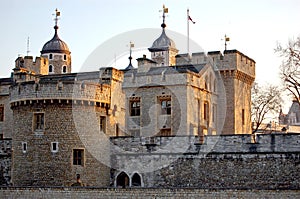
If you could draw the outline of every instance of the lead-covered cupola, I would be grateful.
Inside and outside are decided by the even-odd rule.
[[[165,30],[166,26],[165,21],[165,13],[168,13],[168,8],[165,8],[165,6],[163,6],[163,23],[161,24],[162,30],[162,32],[160,36],[153,42],[152,46],[148,49],[151,53],[151,59],[155,61],[158,65],[163,66],[175,65],[176,62],[175,57],[177,55],[178,51],[176,48],[175,42],[167,36]]]
[[[53,38],[44,44],[42,49],[41,52],[41,56],[43,57],[47,57],[49,60],[48,74],[55,74],[70,73],[71,71],[71,53],[69,49],[67,43],[60,39],[60,38],[58,34],[58,30],[59,28],[57,23],[60,15],[60,13],[56,8],[55,19],[55,23],[54,30],[55,30]]]

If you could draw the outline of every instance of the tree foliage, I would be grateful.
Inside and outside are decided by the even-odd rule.
[[[263,123],[267,116],[273,114],[278,113],[281,107],[282,100],[281,95],[281,90],[277,87],[272,85],[268,85],[263,87],[261,87],[256,82],[252,88],[252,103],[251,112],[252,120],[254,124],[253,126],[252,133],[258,132],[256,131],[261,128],[260,127],[262,123]]]
[[[295,99],[299,104],[300,96],[300,37],[299,37],[295,40],[290,40],[287,45],[288,46],[284,47],[280,44],[278,44],[276,49],[274,50],[283,58],[282,62],[280,74],[281,78],[283,81],[285,89],[291,94],[292,94]]]

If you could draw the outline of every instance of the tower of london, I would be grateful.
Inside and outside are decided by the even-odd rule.
[[[279,134],[275,135],[252,135],[251,122],[251,88],[255,78],[255,61],[243,53],[237,50],[194,52],[190,54],[180,54],[175,42],[168,37],[165,21],[163,21],[161,33],[148,49],[152,57],[144,55],[137,59],[137,66],[125,66],[121,69],[103,66],[96,71],[72,73],[71,50],[59,36],[59,27],[56,20],[53,38],[44,44],[39,57],[25,56],[16,58],[11,78],[0,78],[0,132],[4,149],[11,152],[11,163],[7,167],[9,171],[2,169],[2,173],[9,173],[3,177],[2,184],[9,186],[70,186],[74,183],[75,177],[79,175],[84,186],[101,187],[188,187],[211,188],[240,188],[255,187],[268,188],[270,182],[273,187],[286,187],[299,188],[299,148],[300,135]],[[284,178],[278,171],[286,171]]]

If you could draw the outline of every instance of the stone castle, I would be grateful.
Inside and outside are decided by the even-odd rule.
[[[144,56],[137,59],[138,64],[136,68],[132,66],[130,57],[130,64],[122,69],[103,67],[96,71],[90,72],[72,73],[71,53],[66,43],[59,38],[57,20],[54,29],[54,37],[43,46],[40,57],[34,59],[30,56],[17,57],[11,78],[0,78],[0,131],[2,140],[0,180],[3,185],[24,186],[69,186],[74,183],[76,175],[80,175],[82,183],[86,186],[109,187],[188,187],[211,188],[299,188],[300,134],[276,134],[252,136],[251,131],[251,87],[255,77],[255,61],[237,50],[214,51],[206,53],[179,54],[174,41],[167,36],[165,23],[163,19],[162,32],[149,48],[151,59]]]

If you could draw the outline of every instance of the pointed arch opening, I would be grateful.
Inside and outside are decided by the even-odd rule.
[[[132,177],[132,186],[135,187],[141,187],[142,186],[141,177],[138,173],[135,173]]]
[[[116,185],[117,187],[121,187],[124,188],[129,186],[129,177],[125,172],[121,172],[117,177],[116,181]]]

